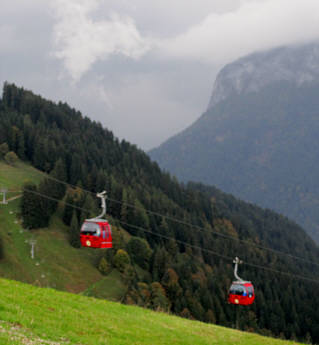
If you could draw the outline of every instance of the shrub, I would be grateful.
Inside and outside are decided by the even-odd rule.
[[[121,249],[119,249],[113,259],[114,266],[122,273],[124,272],[126,267],[130,264],[130,258],[128,254],[125,250]]]
[[[18,161],[18,157],[13,151],[9,151],[11,152],[6,153],[4,157],[6,162],[10,165],[14,166],[17,161]]]
[[[98,268],[98,269],[102,274],[107,275],[109,272],[111,267],[109,263],[107,261],[105,257],[102,257],[99,263]]]

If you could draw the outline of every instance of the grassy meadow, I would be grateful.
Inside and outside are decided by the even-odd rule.
[[[57,291],[53,289],[41,288],[14,281],[0,279],[0,344],[42,344],[113,345],[117,344],[126,345],[210,345],[214,344],[225,345],[263,345],[268,344],[274,345],[295,344],[297,343],[264,337],[251,333],[247,333],[222,327],[184,319],[159,312],[155,312],[134,306],[128,306],[113,302]]]
[[[58,216],[52,218],[49,228],[30,230],[23,229],[19,215],[19,205],[20,199],[18,198],[5,205],[0,204],[0,235],[4,245],[5,258],[0,261],[0,277],[17,280],[39,286],[48,287],[71,292],[82,293],[113,300],[120,300],[126,292],[125,287],[121,281],[119,273],[115,270],[107,277],[101,275],[97,268],[97,263],[105,250],[96,250],[88,248],[77,249],[70,246],[67,237],[67,228]],[[38,184],[44,176],[44,174],[21,162],[14,166],[10,166],[0,161],[0,186],[4,186],[18,194],[24,182],[28,180]],[[31,258],[31,249],[30,240],[35,240],[34,259]]]

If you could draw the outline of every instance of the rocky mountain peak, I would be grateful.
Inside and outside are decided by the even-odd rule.
[[[319,43],[306,44],[308,45],[283,47],[268,51],[251,54],[225,66],[220,72],[217,77],[214,85],[212,95],[208,106],[208,110],[218,103],[226,99],[233,94],[245,94],[253,92],[257,92],[264,87],[275,82],[288,81],[293,83],[299,86],[319,80]]]

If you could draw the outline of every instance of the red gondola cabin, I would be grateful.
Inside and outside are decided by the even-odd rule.
[[[232,304],[239,305],[250,305],[254,302],[255,298],[255,295],[253,286],[251,282],[250,281],[246,281],[240,278],[237,273],[238,269],[238,265],[243,262],[237,257],[232,261],[235,265],[234,270],[234,274],[236,281],[233,281],[228,294],[228,302]]]
[[[251,282],[243,281],[234,281],[231,286],[229,291],[228,298],[228,302],[232,304],[241,305],[250,305],[254,302],[255,298],[254,290],[253,286]]]
[[[107,220],[103,219],[97,219],[86,219],[81,228],[80,238],[82,247],[101,248],[112,248],[112,235],[111,228]]]

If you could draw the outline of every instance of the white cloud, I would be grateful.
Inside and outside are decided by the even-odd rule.
[[[257,50],[270,48],[284,44],[302,42],[316,38],[319,32],[319,0],[163,0],[159,1],[141,0],[27,0],[1,0],[0,23],[0,86],[5,79],[14,82],[54,100],[63,100],[114,131],[116,136],[123,137],[147,149],[158,144],[169,136],[179,131],[196,119],[207,105],[213,82],[219,67],[241,56]],[[58,77],[61,70],[68,79]],[[77,83],[67,83],[69,78]]]
[[[137,78],[134,76],[129,77],[124,82],[112,89],[108,88],[104,89],[108,101],[104,114],[101,118],[102,123],[108,123],[115,133],[121,133],[120,137],[137,144],[145,149],[149,149],[161,143],[163,138],[167,138],[177,133],[181,127],[184,128],[192,122],[193,113],[197,111],[188,106],[187,102],[178,102],[168,94],[167,85],[162,85],[162,80],[153,81],[157,77],[152,74]],[[123,128],[123,119],[125,116],[125,128]],[[104,94],[100,91],[99,98]]]
[[[160,53],[167,57],[182,59],[193,59],[211,63],[218,63],[222,64],[257,50],[261,50],[283,45],[291,44],[314,40],[319,37],[319,0],[266,0],[264,1],[242,1],[242,5],[234,11],[221,14],[211,13],[200,23],[190,28],[184,33],[175,37],[160,42],[158,46]]]
[[[104,2],[106,9],[111,7],[115,11],[119,13],[124,13],[134,18],[138,24],[140,29],[146,32],[150,32],[158,37],[172,36],[185,31],[190,26],[198,23],[206,17],[208,13],[222,13],[233,10],[239,6],[242,0],[168,0],[153,1],[147,0],[108,0]],[[244,0],[247,1],[265,1],[263,0]]]
[[[55,11],[57,21],[54,27],[54,37],[55,49],[54,56],[62,60],[65,68],[74,80],[78,80],[96,61],[106,59],[112,54],[121,54],[134,59],[141,57],[149,48],[149,44],[147,40],[142,38],[133,21],[130,17],[112,14],[108,20],[98,21],[93,20],[90,16],[92,12],[98,9],[99,1],[95,0],[54,0],[52,4]]]

